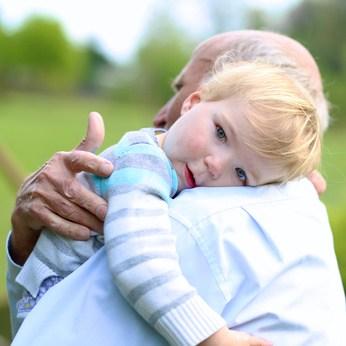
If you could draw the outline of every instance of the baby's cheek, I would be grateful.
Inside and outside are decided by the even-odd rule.
[[[198,133],[195,133],[195,136],[191,139],[190,140],[187,145],[188,145],[189,149],[190,152],[195,154],[196,155],[200,154],[203,152],[207,142],[207,138]]]

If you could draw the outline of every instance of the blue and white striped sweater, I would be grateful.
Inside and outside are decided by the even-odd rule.
[[[129,132],[123,136],[119,143],[107,150],[107,159],[116,164],[116,169],[110,177],[106,178],[94,177],[93,185],[96,193],[108,200],[110,195],[114,195],[113,190],[121,187],[132,186],[134,190],[140,187],[146,189],[150,192],[154,190],[157,195],[168,203],[170,198],[176,194],[178,185],[177,175],[162,149],[158,146],[152,129],[145,129],[147,130]]]
[[[123,295],[139,314],[153,326],[172,344],[184,345],[197,344],[226,324],[198,295],[195,290],[187,281],[181,272],[175,246],[175,236],[171,229],[168,213],[168,205],[171,198],[176,194],[178,182],[176,173],[167,157],[157,143],[153,129],[146,129],[125,134],[119,143],[106,150],[102,155],[113,163],[116,168],[110,177],[106,178],[84,175],[89,184],[89,187],[108,201],[108,210],[104,225],[104,239],[109,265],[114,281]],[[94,235],[88,242],[72,241],[48,232],[42,232],[40,239],[17,279],[34,297],[37,293],[43,281],[50,276],[65,276],[73,271],[101,246],[100,237]]]

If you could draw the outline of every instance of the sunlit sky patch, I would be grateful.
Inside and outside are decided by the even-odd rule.
[[[155,6],[165,4],[170,5],[170,11],[175,11],[175,19],[184,27],[189,27],[193,34],[198,35],[208,30],[208,23],[205,12],[207,6],[203,6],[204,1],[188,0],[190,1],[176,0],[163,1],[159,0],[133,0],[119,1],[99,0],[95,1],[75,0],[61,0],[57,1],[45,0],[0,0],[0,21],[10,30],[18,27],[25,19],[34,14],[50,16],[60,21],[69,37],[78,42],[83,42],[90,40],[97,42],[104,53],[110,57],[119,61],[125,61],[133,54],[152,14]],[[283,11],[301,0],[240,0],[239,4],[259,8],[268,12]],[[233,7],[235,0],[229,0]],[[223,5],[228,1],[222,1]]]

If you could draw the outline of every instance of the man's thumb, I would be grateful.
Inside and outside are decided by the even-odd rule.
[[[105,132],[103,118],[99,113],[95,112],[90,112],[88,119],[88,125],[86,135],[79,145],[74,150],[80,150],[84,151],[95,152],[103,144]]]

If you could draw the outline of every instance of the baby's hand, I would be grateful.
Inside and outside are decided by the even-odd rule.
[[[226,327],[223,327],[215,333],[198,345],[203,346],[273,346],[271,343],[263,339],[255,337],[245,333],[236,331],[230,330]]]

